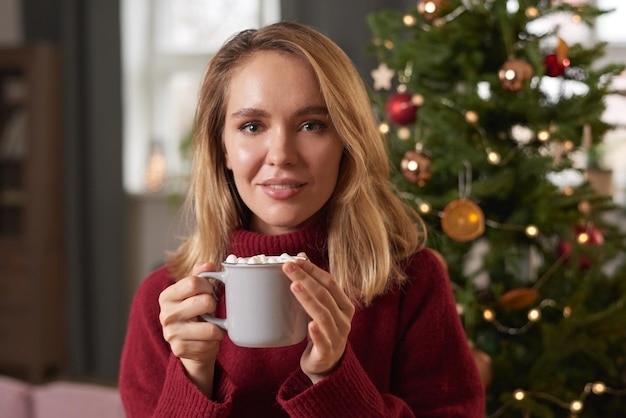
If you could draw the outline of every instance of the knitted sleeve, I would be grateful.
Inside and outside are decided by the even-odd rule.
[[[181,362],[172,354],[168,343],[163,339],[159,316],[160,309],[158,303],[159,295],[170,283],[165,270],[161,269],[152,274],[142,283],[135,296],[131,308],[121,362],[119,384],[120,393],[128,418],[155,417],[167,418],[199,416],[206,417],[228,417],[232,403],[232,397],[235,387],[221,371],[220,367],[216,364],[216,399],[212,400],[206,397],[187,377]]]
[[[422,251],[415,256],[407,270],[411,278],[410,283],[403,288],[398,305],[398,318],[394,341],[370,341],[375,345],[393,344],[393,367],[390,371],[391,388],[387,393],[380,393],[363,368],[349,344],[337,370],[314,386],[301,371],[294,373],[282,386],[278,399],[285,410],[293,417],[331,416],[336,417],[408,417],[419,416],[438,417],[479,418],[484,416],[484,395],[482,386],[457,313],[455,303],[447,277],[438,261],[430,251]]]

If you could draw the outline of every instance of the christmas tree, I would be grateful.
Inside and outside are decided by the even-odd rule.
[[[592,26],[595,18],[606,12],[586,3],[542,0],[423,0],[407,13],[385,9],[367,17],[373,40],[368,49],[381,64],[373,72],[371,95],[389,151],[397,193],[420,211],[429,227],[429,246],[439,252],[452,282],[460,314],[486,387],[488,417],[626,417],[626,234],[616,223],[614,214],[624,211],[591,185],[590,154],[612,126],[602,120],[605,96],[615,93],[610,82],[625,69],[615,64],[596,65],[604,53],[605,44],[570,43],[557,25],[545,25],[554,16],[566,16],[581,25]]]

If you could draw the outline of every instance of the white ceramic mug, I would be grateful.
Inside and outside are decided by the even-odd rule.
[[[308,316],[300,304],[290,290],[290,280],[282,271],[282,263],[260,264],[240,264],[222,263],[224,270],[219,272],[205,272],[200,274],[201,277],[217,279],[225,284],[226,318],[222,319],[206,314],[202,315],[203,319],[225,329],[234,344],[244,347],[278,347],[296,344],[302,341],[307,335]]]

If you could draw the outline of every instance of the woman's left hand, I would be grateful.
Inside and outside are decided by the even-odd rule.
[[[331,275],[308,260],[298,258],[296,261],[287,263],[283,266],[283,271],[292,281],[291,290],[311,319],[308,325],[309,342],[300,360],[300,365],[303,371],[311,380],[315,384],[331,373],[335,369],[344,353],[347,343],[355,308],[353,304]]]

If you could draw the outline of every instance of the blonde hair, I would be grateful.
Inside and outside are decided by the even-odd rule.
[[[332,41],[314,29],[294,22],[281,22],[258,29],[240,32],[225,44],[210,61],[200,92],[192,150],[193,160],[190,189],[186,205],[195,224],[194,231],[170,257],[168,265],[174,277],[184,277],[197,261],[221,262],[226,256],[229,235],[235,228],[247,226],[251,214],[237,194],[231,172],[227,170],[222,138],[230,79],[235,69],[240,66],[253,54],[260,51],[277,50],[293,54],[308,63],[316,75],[332,121],[343,143],[345,149],[337,185],[327,205],[328,221],[328,247],[330,271],[344,291],[354,300],[367,304],[387,289],[391,283],[405,281],[402,262],[422,246],[426,238],[426,231],[422,219],[393,193],[389,177],[389,165],[385,145],[378,131],[366,90],[360,77],[347,55]]]

